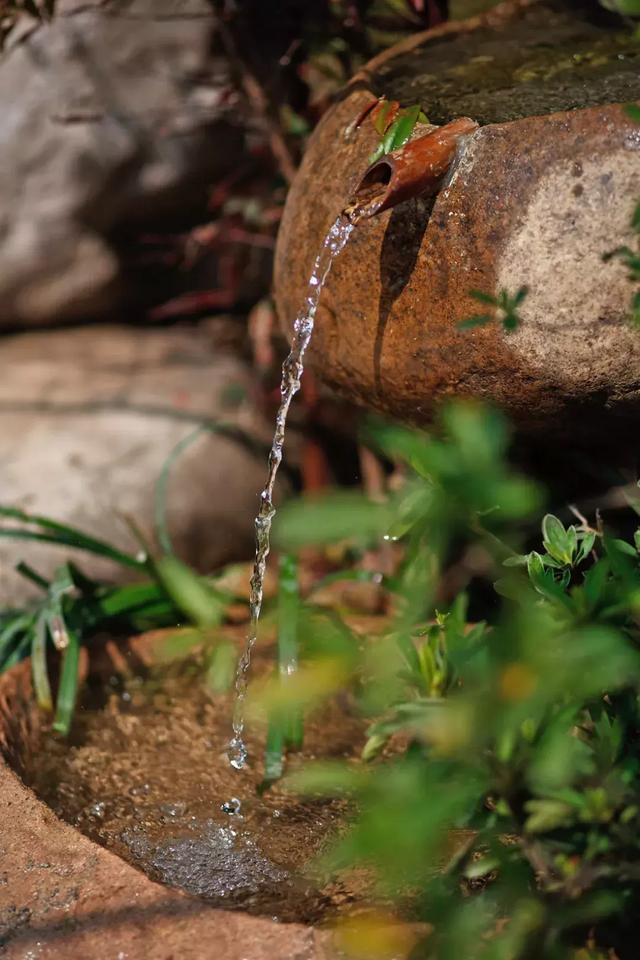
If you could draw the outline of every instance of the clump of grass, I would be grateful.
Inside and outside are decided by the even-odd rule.
[[[174,554],[166,522],[166,502],[169,472],[178,457],[203,431],[199,429],[180,442],[167,460],[157,483],[155,501],[156,535],[161,547],[156,553],[144,542],[136,553],[124,551],[73,526],[11,507],[0,507],[0,538],[41,543],[80,551],[112,562],[138,578],[136,582],[116,586],[89,578],[75,562],[64,562],[49,580],[25,562],[17,564],[16,571],[37,587],[41,596],[22,608],[0,612],[0,673],[30,655],[34,690],[40,708],[53,716],[53,728],[65,736],[70,730],[77,698],[80,648],[101,632],[128,635],[189,622],[199,629],[187,639],[191,647],[222,624],[227,608],[239,598],[218,586],[218,578],[200,577]],[[214,690],[229,689],[235,664],[235,651],[228,641],[209,643],[206,660],[208,682]],[[54,698],[48,666],[52,650],[60,657],[58,687]]]

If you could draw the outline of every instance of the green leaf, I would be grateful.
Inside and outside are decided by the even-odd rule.
[[[5,670],[16,661],[14,654],[22,647],[31,644],[36,615],[28,611],[23,613],[19,612],[10,616],[0,631],[0,671]]]
[[[264,780],[268,783],[274,783],[282,777],[284,769],[285,731],[285,726],[277,717],[271,717],[269,721],[264,758]]]
[[[466,879],[471,880],[479,879],[487,876],[497,869],[500,865],[500,861],[496,857],[490,856],[485,856],[468,864],[464,870],[463,874]]]
[[[584,594],[591,610],[596,608],[604,597],[610,570],[610,565],[606,559],[601,559],[598,563],[594,564],[586,573],[583,585]]]
[[[566,530],[560,520],[551,514],[547,514],[544,518],[542,524],[543,544],[548,553],[556,560],[566,565],[571,565],[576,542],[574,529],[572,534]]]
[[[554,830],[562,826],[570,824],[574,818],[574,811],[570,805],[559,800],[545,799],[531,799],[525,805],[525,809],[528,815],[525,825],[525,831],[529,833],[540,833]]]
[[[595,532],[589,531],[582,534],[577,554],[575,558],[575,564],[578,565],[585,561],[591,552],[594,546],[596,538]]]
[[[145,562],[79,530],[70,526],[58,523],[42,516],[32,515],[16,508],[0,507],[0,517],[16,520],[41,529],[34,531],[20,527],[0,527],[0,538],[37,541],[81,550],[110,559],[125,567],[139,569],[145,566]]]
[[[292,555],[284,554],[280,560],[278,596],[278,662],[279,684],[286,685],[297,671],[299,658],[300,602],[297,559]],[[269,718],[267,741],[265,752],[265,780],[272,782],[281,777],[284,767],[284,752],[286,747],[301,748],[303,740],[303,713],[295,704],[272,709]]]
[[[563,586],[555,580],[552,572],[545,569],[544,563],[542,557],[534,551],[528,555],[527,562],[527,566],[529,577],[536,591],[548,600],[555,602],[559,601],[565,605],[569,604],[569,599],[565,594]]]
[[[220,598],[204,580],[174,556],[167,555],[155,562],[154,568],[161,584],[177,607],[194,623],[203,628],[217,626],[221,623],[224,612],[224,604]]]
[[[106,618],[128,617],[136,613],[150,604],[154,604],[159,601],[166,602],[166,593],[156,582],[143,582],[110,589],[102,593],[97,602],[99,616]],[[170,609],[177,610],[172,603]]]
[[[57,698],[56,711],[53,727],[56,731],[66,736],[69,732],[75,708],[78,689],[78,678],[80,647],[80,642],[77,633],[66,624],[67,645],[63,653],[60,680]]]
[[[368,158],[368,164],[371,166],[379,161],[384,155],[384,146],[382,141],[371,154]]]
[[[288,551],[294,551],[306,545],[328,543],[354,538],[370,541],[383,536],[390,527],[392,516],[388,505],[370,501],[358,493],[337,493],[325,495],[322,499],[306,498],[284,506],[274,527],[275,542]]]
[[[475,314],[458,323],[458,329],[462,330],[474,328],[485,325],[491,321],[492,317],[487,314]]]
[[[602,254],[602,258],[603,262],[608,262],[612,259],[616,258],[627,259],[632,259],[634,255],[633,251],[627,246],[620,246]]]
[[[513,307],[517,308],[522,304],[528,295],[529,289],[526,285],[522,285],[518,290],[514,296],[512,301]]]
[[[607,2],[603,5],[612,7],[615,11],[623,16],[636,17],[640,17],[640,0],[607,0]]]
[[[508,557],[503,561],[502,565],[509,568],[514,567],[526,567],[528,559],[526,555],[517,555]]]
[[[43,590],[47,592],[50,586],[49,581],[38,573],[35,569],[25,562],[19,562],[15,568],[16,572]]]
[[[216,645],[208,661],[206,679],[208,687],[215,693],[224,693],[231,689],[235,678],[238,655],[235,646],[231,642],[222,641]]]
[[[401,117],[397,117],[389,127],[384,136],[380,148],[381,156],[385,156],[394,150],[398,128],[401,121]]]
[[[496,297],[485,292],[475,289],[471,289],[469,292],[470,296],[479,302],[487,305],[494,306],[498,306],[498,301]]]
[[[47,667],[47,629],[45,615],[41,614],[36,621],[33,632],[31,654],[32,675],[34,689],[38,705],[42,711],[49,713],[53,711],[53,702]]]
[[[401,149],[410,139],[413,133],[421,111],[419,105],[407,108],[391,127],[395,128],[390,148],[384,152],[390,152]]]
[[[389,740],[389,736],[381,733],[376,733],[369,736],[362,750],[361,757],[364,762],[370,762],[381,754]]]
[[[608,541],[609,545],[613,545],[618,552],[627,556],[637,559],[638,555],[636,547],[621,539],[617,538],[612,538]]]

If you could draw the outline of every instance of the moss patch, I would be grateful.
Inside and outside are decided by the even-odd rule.
[[[513,18],[496,26],[486,26],[472,32],[431,40],[410,53],[389,61],[375,75],[373,85],[376,93],[406,103],[420,103],[432,122],[440,124],[460,116],[469,116],[484,124],[501,122],[600,104],[631,101],[640,98],[640,40],[616,18],[564,3],[545,2],[515,14]]]

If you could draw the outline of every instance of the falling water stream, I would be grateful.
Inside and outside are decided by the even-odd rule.
[[[228,753],[230,764],[240,771],[245,766],[248,754],[244,739],[245,717],[245,705],[252,652],[257,639],[259,621],[263,599],[264,580],[270,547],[270,533],[275,511],[273,500],[275,482],[283,454],[287,416],[293,398],[300,388],[304,356],[313,334],[315,318],[322,292],[333,263],[345,246],[355,226],[354,220],[341,213],[329,230],[315,263],[309,282],[304,308],[295,320],[291,350],[282,367],[281,400],[276,417],[275,431],[269,456],[267,482],[261,494],[259,511],[255,521],[256,549],[250,588],[250,627],[244,651],[238,663],[235,685],[235,701],[233,717],[233,734]],[[235,799],[222,806],[230,813],[239,811],[239,802]]]

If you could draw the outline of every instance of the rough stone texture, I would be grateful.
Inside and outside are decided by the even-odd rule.
[[[279,924],[238,913],[225,912],[157,884],[62,822],[28,790],[7,765],[0,759],[0,956],[11,960],[167,960],[329,960],[326,938],[304,926]],[[32,702],[28,662],[0,677],[0,744],[4,753],[15,736],[27,736]],[[144,640],[135,647],[138,654],[147,652],[150,644]]]
[[[630,292],[620,263],[603,264],[601,252],[615,248],[619,238],[628,236],[633,193],[640,199],[640,154],[622,143],[611,154],[605,170],[599,156],[588,156],[586,151],[569,166],[552,168],[539,182],[530,199],[527,214],[519,228],[512,233],[499,265],[498,286],[513,290],[519,282],[528,285],[537,295],[522,306],[522,324],[509,342],[535,369],[589,391],[605,389],[614,382],[622,392],[637,389],[640,340],[637,330],[618,321],[629,309]]]
[[[251,555],[252,521],[264,475],[270,425],[259,417],[252,402],[252,373],[238,358],[220,351],[210,327],[152,330],[96,326],[79,329],[27,333],[3,339],[0,385],[0,444],[1,502],[69,522],[134,552],[136,548],[122,516],[131,515],[146,532],[152,529],[154,487],[165,460],[177,443],[211,418],[242,432],[225,436],[205,433],[184,451],[172,469],[168,491],[168,523],[178,553],[205,570],[222,561]],[[32,588],[12,571],[16,561],[26,558],[45,572],[65,559],[69,551],[4,539],[0,543],[0,602],[13,604]],[[85,554],[77,556],[85,570],[111,575],[117,571]],[[246,445],[253,437],[257,450]]]
[[[473,395],[497,401],[530,430],[587,436],[592,443],[599,433],[611,438],[636,418],[640,393],[640,338],[628,328],[626,314],[634,287],[619,262],[602,263],[602,254],[621,244],[634,242],[630,222],[640,191],[640,134],[619,105],[600,106],[482,126],[463,146],[449,180],[436,197],[415,199],[360,225],[335,265],[320,304],[310,359],[332,386],[358,401],[416,423],[429,422],[435,403],[451,395]],[[448,24],[398,47],[363,72],[320,124],[311,141],[285,211],[276,258],[277,301],[282,322],[289,324],[304,300],[307,279],[324,235],[361,177],[378,136],[367,122],[351,137],[345,131],[371,99],[370,76],[384,64],[444,34],[469,33],[488,20],[481,18],[461,25]],[[496,323],[463,332],[457,325],[483,308],[468,294],[474,288],[494,295],[504,286],[512,293],[523,283],[531,284],[520,333],[509,335]],[[500,22],[529,7],[530,3],[505,5],[488,16]]]
[[[115,308],[124,289],[113,234],[183,209],[199,189],[233,167],[241,148],[241,132],[229,118],[234,105],[225,59],[210,55],[216,29],[211,7],[205,0],[114,0],[104,3],[67,1],[51,23],[31,27],[19,24],[0,61],[0,237],[0,327],[43,324],[100,315]]]

